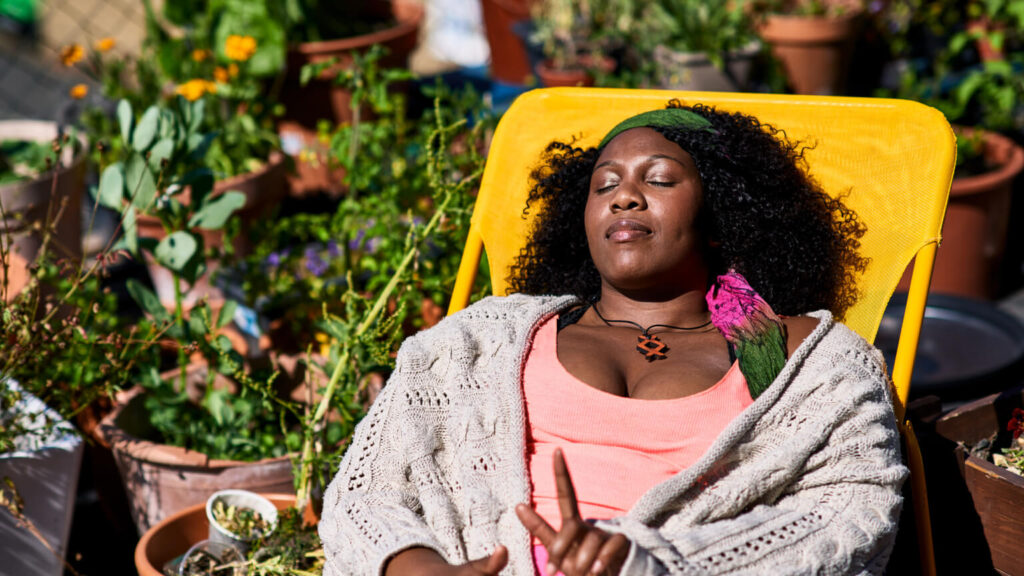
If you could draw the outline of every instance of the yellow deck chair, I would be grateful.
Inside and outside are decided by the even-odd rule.
[[[504,115],[494,135],[449,310],[450,314],[467,306],[482,251],[486,247],[494,294],[506,294],[508,269],[526,241],[531,222],[522,218],[531,172],[549,141],[577,138],[580,146],[597,145],[604,134],[621,120],[643,111],[662,108],[671,97],[688,104],[701,103],[750,114],[783,130],[788,137],[815,145],[805,155],[810,171],[829,195],[847,194],[845,201],[868,227],[862,242],[862,253],[872,261],[858,283],[863,296],[847,314],[846,324],[873,343],[885,308],[907,265],[916,261],[892,375],[897,394],[893,406],[904,437],[911,474],[915,516],[923,573],[934,574],[935,569],[921,455],[913,431],[905,420],[905,410],[921,324],[955,161],[955,137],[941,112],[915,102],[882,99],[580,88],[556,88],[531,91],[519,97]]]

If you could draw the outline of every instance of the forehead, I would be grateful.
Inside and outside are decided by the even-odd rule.
[[[677,144],[667,139],[660,132],[648,127],[639,127],[627,130],[618,135],[609,142],[601,152],[597,162],[599,164],[605,161],[626,159],[639,156],[645,157],[657,154],[666,155],[683,161],[691,156]]]

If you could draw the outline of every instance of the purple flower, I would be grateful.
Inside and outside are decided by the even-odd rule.
[[[328,267],[328,263],[323,260],[320,255],[314,252],[311,258],[307,252],[307,259],[305,265],[307,271],[317,278],[324,274]]]
[[[265,264],[269,266],[274,267],[280,266],[281,263],[284,258],[287,258],[290,253],[290,249],[284,249],[277,252],[273,252],[265,259]]]
[[[365,236],[365,229],[360,229],[352,240],[349,241],[348,246],[351,251],[355,251],[358,250],[362,241]]]
[[[340,255],[340,250],[338,245],[336,241],[332,239],[327,242],[327,249],[328,255],[333,259],[337,259]]]

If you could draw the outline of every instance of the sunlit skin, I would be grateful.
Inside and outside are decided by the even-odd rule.
[[[627,319],[642,325],[698,326],[709,319],[704,298],[710,277],[704,256],[712,241],[703,234],[700,224],[703,189],[694,160],[688,153],[651,128],[635,128],[618,135],[602,150],[592,174],[584,217],[589,250],[602,281],[598,305],[606,319]],[[653,329],[671,350],[667,358],[650,363],[635,351],[637,328],[607,325],[590,309],[574,324],[558,332],[557,357],[570,373],[597,389],[614,395],[646,400],[674,399],[706,390],[720,380],[731,365],[725,340],[713,327],[694,331]],[[562,525],[557,531],[525,503],[514,510],[523,525],[549,551],[548,573],[562,572],[567,576],[618,575],[630,548],[629,540],[586,523],[580,517],[573,484],[561,451],[556,449],[553,463]],[[450,566],[434,551],[416,547],[398,554],[387,566],[386,575],[411,574],[496,576],[508,563],[508,550],[500,545],[490,556],[457,566]],[[784,318],[790,354],[817,325],[817,321],[808,317]]]

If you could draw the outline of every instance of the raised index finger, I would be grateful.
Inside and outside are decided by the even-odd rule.
[[[567,519],[579,519],[580,517],[577,501],[573,484],[561,449],[556,449],[553,458],[553,462],[559,506],[562,520],[563,527]]]

